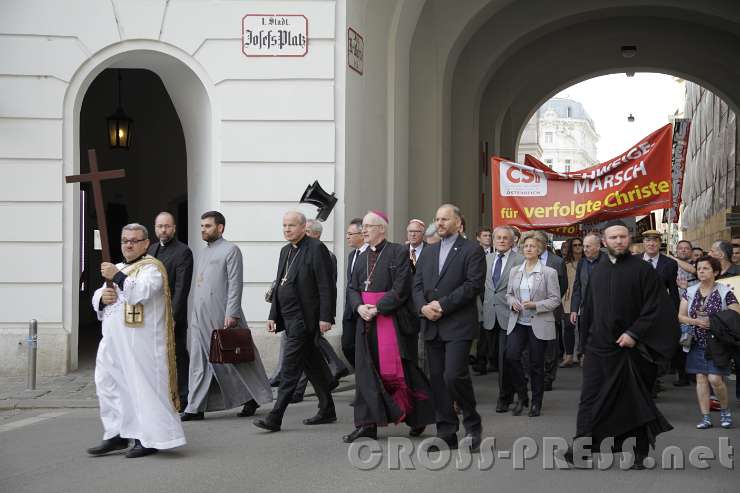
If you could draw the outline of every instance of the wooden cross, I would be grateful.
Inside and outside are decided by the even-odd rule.
[[[125,170],[98,171],[98,165],[95,149],[88,149],[88,155],[90,172],[86,174],[74,175],[65,177],[67,183],[77,183],[88,182],[92,183],[95,210],[97,218],[98,228],[100,232],[103,262],[111,262],[110,249],[108,241],[108,233],[102,192],[101,181],[105,180],[125,177]],[[110,286],[110,282],[106,283]]]

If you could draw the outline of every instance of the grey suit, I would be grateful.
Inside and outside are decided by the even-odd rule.
[[[556,339],[555,317],[554,312],[561,303],[557,273],[554,269],[547,267],[542,267],[542,273],[533,273],[534,279],[530,299],[536,303],[536,312],[531,319],[531,327],[535,337],[540,340],[552,340]],[[524,265],[522,264],[510,272],[510,281],[508,285],[506,297],[510,308],[514,300],[521,300],[519,287],[524,275]],[[517,323],[517,313],[511,309],[507,327],[507,334],[511,333]]]
[[[522,356],[525,349],[530,353],[528,366],[532,387],[532,409],[541,406],[545,382],[545,352],[549,343],[556,341],[555,318],[554,312],[561,302],[557,272],[553,268],[537,265],[536,270],[531,273],[532,286],[529,300],[534,301],[536,305],[535,313],[531,316],[531,326],[519,325],[519,315],[512,310],[507,326],[506,371],[510,373],[510,380],[520,399],[526,399],[526,391],[525,372],[522,361]],[[510,306],[516,301],[522,301],[520,286],[525,273],[525,264],[516,267],[510,272],[507,293],[507,300]]]
[[[523,263],[525,257],[510,249],[498,283],[494,286],[493,280],[493,272],[497,258],[497,252],[486,256],[487,265],[485,280],[485,293],[482,312],[482,326],[479,344],[485,340],[484,349],[488,349],[488,346],[495,346],[495,351],[497,358],[499,397],[499,405],[506,407],[512,401],[514,389],[510,381],[510,377],[506,371],[504,361],[507,335],[506,330],[508,322],[510,308],[506,300],[506,294],[510,272],[515,267]],[[483,368],[479,357],[479,369]]]

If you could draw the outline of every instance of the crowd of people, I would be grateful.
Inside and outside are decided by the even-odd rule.
[[[346,229],[348,252],[342,293],[337,293],[337,259],[321,241],[322,225],[293,210],[285,214],[281,225],[286,244],[279,253],[275,279],[266,298],[270,304],[267,331],[281,334],[279,366],[269,380],[256,347],[252,361],[236,364],[218,364],[208,360],[213,329],[247,328],[242,306],[243,265],[241,248],[225,239],[226,217],[214,210],[201,216],[201,234],[206,246],[194,263],[191,249],[177,239],[174,215],[163,211],[155,219],[156,241],[150,242],[147,228],[137,223],[123,227],[121,243],[124,263],[100,265],[106,284],[97,291],[92,303],[103,325],[103,339],[98,350],[95,377],[104,431],[102,444],[87,450],[93,456],[131,447],[126,457],[141,457],[186,443],[181,421],[203,421],[207,412],[242,407],[237,416],[252,417],[260,407],[273,402],[272,386],[278,389],[271,411],[252,423],[266,432],[279,432],[289,404],[301,401],[309,381],[318,397],[318,413],[302,421],[306,425],[320,425],[338,420],[332,393],[344,376],[355,372],[354,426],[341,440],[376,439],[378,427],[405,422],[411,436],[421,436],[429,425],[449,448],[457,448],[461,414],[465,445],[477,451],[484,433],[471,374],[498,373],[496,412],[537,417],[547,412],[544,394],[553,389],[559,368],[583,367],[583,380],[574,442],[588,436],[593,448],[606,439],[636,439],[638,469],[658,434],[672,429],[653,401],[665,389],[660,378],[675,373],[675,387],[695,384],[701,419],[696,428],[712,428],[711,410],[719,410],[721,427],[733,427],[726,378],[740,357],[740,304],[730,288],[717,280],[740,274],[740,238],[712,243],[709,253],[683,239],[672,256],[663,250],[660,231],[643,231],[642,251],[637,252],[625,223],[613,219],[601,230],[568,239],[556,251],[547,233],[504,226],[478,229],[474,241],[466,238],[464,217],[456,206],[444,203],[437,211],[432,225],[416,218],[408,221],[405,243],[389,242],[389,217],[379,210],[351,220]],[[343,297],[341,359],[323,335],[335,325],[338,297]],[[577,463],[578,457],[571,447],[564,458]]]

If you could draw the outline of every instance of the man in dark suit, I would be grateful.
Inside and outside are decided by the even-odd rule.
[[[350,374],[346,364],[339,358],[331,344],[323,335],[318,335],[317,344],[330,369],[333,378],[331,387],[336,387],[340,379]],[[323,230],[323,227],[318,220],[307,220],[306,227],[306,235],[320,241]],[[301,377],[290,403],[295,403],[303,401],[308,382],[308,376],[304,373]],[[335,306],[336,302],[337,260],[333,252],[328,251],[331,258],[332,300],[332,305]]]
[[[187,406],[189,363],[189,357],[187,349],[187,306],[193,271],[193,255],[189,247],[176,238],[176,226],[174,216],[168,212],[160,212],[155,219],[155,232],[159,241],[151,244],[148,250],[148,254],[160,260],[164,265],[167,273],[172,305],[173,317],[175,325],[175,350],[177,371],[178,391],[180,398],[181,411]]]
[[[461,225],[461,211],[454,205],[445,204],[438,209],[435,219],[437,234],[443,239],[438,243],[427,247],[417,264],[412,293],[416,310],[421,318],[421,326],[426,344],[426,354],[435,406],[437,434],[450,448],[456,448],[458,444],[456,433],[459,427],[459,421],[453,406],[454,401],[462,409],[466,437],[470,437],[472,449],[477,450],[480,445],[482,429],[481,418],[476,409],[476,402],[468,365],[468,358],[472,342],[476,338],[479,326],[477,299],[484,286],[485,258],[482,250],[478,244],[464,239],[459,233]]]
[[[351,250],[348,256],[345,280],[345,297],[344,310],[342,320],[342,350],[345,358],[354,369],[355,363],[355,337],[357,314],[352,311],[349,301],[347,288],[354,270],[357,259],[360,255],[367,247],[362,234],[362,218],[353,218],[346,229],[346,239],[347,245]]]
[[[548,391],[552,390],[560,360],[560,342],[562,330],[562,322],[564,314],[562,302],[554,312],[557,338],[553,340],[548,340],[545,357],[545,375],[544,390]],[[555,269],[558,275],[559,288],[561,299],[568,287],[567,270],[564,262],[562,258],[556,255],[548,248],[543,253],[540,257],[541,264]],[[546,244],[550,243],[547,237],[543,232],[537,231]]]
[[[330,277],[331,261],[328,250],[320,241],[306,236],[306,218],[301,212],[287,212],[283,218],[283,234],[289,244],[282,248],[278,264],[276,292],[273,297],[267,328],[269,332],[286,331],[285,350],[277,400],[272,410],[265,418],[254,421],[255,426],[270,431],[280,431],[283,417],[297,386],[300,375],[304,370],[313,385],[319,400],[319,411],[314,417],[303,420],[306,426],[336,422],[335,406],[330,393],[331,373],[316,344],[319,335],[331,329],[335,314]]]
[[[678,263],[673,259],[660,253],[660,249],[662,242],[662,236],[660,232],[656,230],[648,230],[642,233],[644,252],[641,256],[642,259],[650,264],[656,271],[665,288],[674,307],[675,313],[677,313],[680,303],[680,296],[677,283],[678,273]],[[679,347],[679,341],[676,341],[676,346],[673,358],[670,365],[677,374],[679,386],[684,385],[689,382],[685,369],[685,354]],[[659,378],[656,382],[655,392],[659,392],[663,389]],[[668,371],[669,367],[666,363],[660,370],[661,374]]]

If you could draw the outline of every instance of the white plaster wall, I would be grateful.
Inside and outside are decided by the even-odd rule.
[[[28,318],[37,317],[40,322],[40,373],[62,373],[76,366],[76,225],[75,187],[63,185],[63,175],[76,172],[79,161],[74,123],[85,88],[98,72],[109,67],[149,68],[161,77],[180,117],[188,146],[191,248],[200,250],[198,214],[210,208],[222,209],[227,217],[226,237],[238,242],[245,255],[245,286],[243,302],[268,368],[276,353],[276,339],[262,334],[267,306],[262,297],[274,274],[276,255],[282,243],[280,228],[282,213],[294,207],[306,185],[318,178],[327,191],[335,191],[338,176],[344,181],[344,143],[338,146],[337,120],[343,121],[344,91],[336,88],[337,70],[344,70],[344,0],[299,0],[240,2],[227,1],[197,2],[184,1],[8,0],[0,3],[0,218],[7,224],[0,236],[0,291],[0,374],[20,372],[25,366],[25,349],[18,346]],[[305,58],[247,59],[240,50],[240,20],[246,13],[303,13],[309,20],[309,51]],[[324,240],[333,249],[335,225],[345,221],[339,208],[326,223]],[[315,208],[303,207],[308,215],[315,215]],[[340,44],[335,40],[341,17]],[[11,266],[5,254],[15,259]]]

